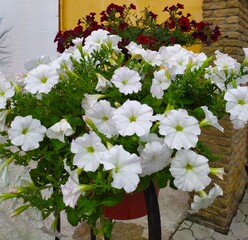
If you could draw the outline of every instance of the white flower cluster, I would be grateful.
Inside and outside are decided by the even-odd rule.
[[[99,73],[97,74],[98,82],[95,89],[95,94],[84,94],[81,105],[84,113],[83,118],[90,131],[74,138],[70,143],[70,151],[74,154],[73,165],[86,171],[96,172],[101,166],[104,171],[110,171],[112,178],[111,187],[119,189],[123,188],[127,193],[133,192],[137,187],[141,177],[155,173],[168,166],[173,177],[175,186],[180,190],[201,192],[201,194],[195,198],[195,202],[192,206],[194,212],[211,204],[215,197],[222,194],[222,190],[217,186],[207,194],[202,191],[211,183],[210,173],[220,176],[224,173],[222,169],[210,169],[207,158],[193,151],[196,145],[203,126],[210,125],[222,131],[224,130],[218,123],[217,117],[205,106],[201,106],[206,117],[200,122],[185,109],[167,109],[163,115],[155,114],[153,107],[136,100],[128,99],[121,105],[116,98],[115,107],[105,98],[104,92],[114,87],[125,96],[139,93],[143,86],[144,77],[141,71],[137,71],[126,66],[122,66],[114,71],[111,79],[106,79]],[[85,43],[82,47],[82,39],[75,40],[77,46],[71,48],[54,60],[34,66],[23,79],[24,91],[37,95],[37,98],[42,98],[42,94],[48,94],[60,81],[60,74],[65,75],[65,69],[73,71],[72,59],[80,62],[82,55],[86,58],[91,58],[92,53],[100,50],[103,46],[112,49],[117,54],[121,52],[117,44],[120,38],[102,30],[97,30],[85,39]],[[204,53],[196,54],[183,48],[179,45],[167,47],[162,47],[157,51],[146,50],[132,42],[127,48],[132,58],[142,60],[152,66],[158,66],[160,70],[154,71],[150,89],[150,93],[154,100],[162,100],[168,89],[177,76],[197,69],[208,59]],[[8,127],[4,124],[9,113],[7,106],[8,102],[15,93],[14,86],[0,74],[0,131],[7,131],[8,138],[13,145],[19,147],[24,151],[31,151],[38,148],[45,137],[65,142],[65,138],[75,133],[67,119],[62,119],[52,126],[45,128],[39,120],[30,116],[16,116]],[[225,92],[226,112],[230,113],[230,118],[236,128],[244,127],[248,120],[248,87],[239,85],[247,81],[247,76],[239,76],[240,63],[225,54],[216,51],[215,66],[206,69],[205,77],[217,85],[220,90]],[[69,171],[70,176],[67,182],[61,186],[65,204],[74,208],[78,199],[89,188],[79,183],[76,174]],[[104,143],[98,132],[109,139],[121,137],[135,137],[140,143],[135,153],[130,153],[122,144],[111,145],[111,141]],[[229,76],[236,76],[237,82],[225,84]],[[158,129],[157,133],[152,132],[155,125]],[[6,166],[5,163],[0,169],[1,172]]]

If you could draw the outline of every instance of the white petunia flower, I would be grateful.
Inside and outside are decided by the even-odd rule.
[[[141,136],[140,135],[139,142],[147,143],[151,143],[155,141],[160,143],[161,144],[165,143],[164,142],[164,139],[163,138],[159,138],[157,134],[153,133],[148,133],[146,134]]]
[[[0,112],[0,132],[6,131],[5,130],[5,126],[7,115],[12,111],[10,110],[3,110],[1,111]]]
[[[136,45],[138,44],[134,42],[130,42],[129,45],[126,46],[126,50],[127,49],[129,54],[134,58],[139,59],[141,58],[142,52],[146,51],[143,48],[141,44],[140,45]]]
[[[224,70],[219,71],[216,67],[208,66],[210,67],[206,68],[207,72],[206,71],[205,77],[206,79],[210,79],[212,83],[213,83],[218,86],[219,89],[223,91],[226,89],[225,82],[228,78],[227,72],[223,71]]]
[[[55,69],[57,69],[57,72],[62,73],[66,76],[66,72],[65,74],[64,69],[65,68],[69,70],[72,70],[72,63],[71,59],[73,54],[74,53],[68,50],[70,49],[68,49],[63,52],[63,53],[59,55],[51,62],[50,66],[51,66]]]
[[[86,111],[94,106],[98,100],[105,97],[105,95],[101,94],[89,94],[85,93],[84,96],[84,97],[81,103],[81,107]]]
[[[69,136],[73,134],[74,132],[71,127],[71,126],[67,121],[66,119],[62,119],[61,121],[55,124],[48,129],[47,130],[46,134],[49,138],[53,139],[57,139],[64,143],[65,142],[64,138],[65,136]]]
[[[118,88],[120,92],[125,94],[125,95],[133,93],[136,93],[141,90],[142,85],[140,81],[141,79],[139,73],[134,70],[129,69],[129,68],[124,66],[115,70],[114,74],[112,77],[111,82]]]
[[[71,152],[76,154],[75,155],[73,159],[73,164],[79,167],[79,168],[83,168],[86,171],[96,171],[99,165],[99,161],[103,153],[107,150],[105,146],[101,143],[101,139],[93,132],[89,134],[85,133],[83,136],[79,137],[72,141],[71,146]]]
[[[224,169],[225,168],[218,168],[210,167],[210,173],[218,177],[222,180],[223,180],[223,175],[225,174]]]
[[[193,53],[191,58],[192,64],[191,62],[192,66],[191,71],[192,71],[199,68],[199,66],[200,68],[206,59],[207,61],[207,55],[204,53]]]
[[[194,196],[194,200],[191,204],[191,210],[188,210],[189,213],[194,214],[192,213],[197,213],[200,209],[205,208],[206,208],[212,204],[216,198],[216,197],[221,196],[223,195],[223,191],[220,187],[219,185],[215,184],[214,183],[214,187],[209,191],[209,194],[208,194],[204,191],[199,192],[200,196],[196,195]]]
[[[49,93],[54,86],[59,82],[59,76],[56,70],[56,69],[51,66],[42,64],[43,65],[40,65],[36,68],[32,70],[28,73],[26,78],[24,79],[25,85],[24,89],[33,94],[38,93]]]
[[[84,38],[82,38],[84,37],[80,38],[76,37],[78,38],[72,39],[72,43],[76,46],[82,46],[82,45]]]
[[[63,185],[61,185],[61,189],[63,196],[63,202],[64,202],[66,206],[70,206],[70,207],[74,208],[80,196],[85,194],[86,191],[91,189],[92,187],[89,185],[83,184],[79,184],[78,178],[77,181],[74,180],[70,177],[69,177],[67,182]]]
[[[118,133],[123,136],[130,136],[134,134],[138,135],[136,136],[141,136],[149,132],[152,125],[151,121],[153,112],[152,108],[145,104],[141,104],[140,102],[127,100],[126,102],[115,111],[113,116],[113,120],[117,129]]]
[[[248,121],[244,121],[232,116],[231,114],[230,119],[233,125],[234,130],[235,129],[240,129],[244,128],[247,122]]]
[[[217,51],[215,51],[216,56],[216,60],[214,60],[215,65],[216,65],[218,70],[220,71],[225,70],[235,69],[239,63],[237,63],[237,60],[229,56],[227,55],[229,54],[225,54],[221,53],[218,49]]]
[[[151,175],[151,174],[159,171],[170,164],[171,160],[170,155],[171,157],[172,150],[168,148],[167,144],[163,143],[162,145],[159,141],[154,141],[146,144],[145,147],[141,153],[141,160],[142,172],[141,176]]]
[[[161,57],[160,55],[157,51],[153,51],[148,49],[144,51],[141,51],[141,55],[143,59],[151,65],[154,66],[160,66],[162,62],[161,61]]]
[[[111,49],[112,49],[116,52],[119,53],[117,52],[121,52],[121,49],[119,49],[118,44],[121,40],[121,37],[116,35],[107,35],[109,36],[105,39],[103,39],[103,44],[104,44]]]
[[[170,171],[173,177],[175,178],[174,181],[175,186],[180,190],[187,191],[199,191],[203,190],[206,186],[210,184],[211,179],[208,175],[210,171],[207,158],[201,155],[197,154],[191,150],[179,150],[171,161]]]
[[[243,48],[244,53],[245,55],[245,59],[248,59],[248,48]]]
[[[102,74],[96,73],[98,80],[97,86],[96,86],[95,90],[99,92],[105,92],[107,88],[112,87],[112,83],[101,75]]]
[[[43,140],[46,129],[45,127],[41,125],[40,121],[36,119],[33,119],[31,115],[25,117],[17,116],[11,123],[10,130],[9,128],[8,132],[9,140],[10,138],[12,144],[16,146],[21,146],[22,151],[28,151],[36,149],[39,147],[39,142]]]
[[[172,46],[163,46],[159,48],[159,51],[158,51],[161,57],[163,64],[164,65],[169,67],[170,65],[171,59],[181,51],[184,51],[182,47],[180,46],[182,45],[176,44]]]
[[[95,104],[93,108],[89,108],[86,112],[86,116],[91,120],[100,132],[105,134],[108,137],[110,137],[117,134],[118,133],[114,125],[112,118],[115,108],[111,107],[110,103],[108,101],[104,100],[101,100]]]
[[[85,45],[89,45],[100,44],[105,40],[109,37],[108,36],[109,32],[105,30],[101,29],[94,31],[85,39]]]
[[[164,136],[165,141],[170,148],[179,150],[183,148],[186,149],[190,149],[191,147],[195,147],[198,140],[197,134],[198,135],[200,135],[201,131],[197,119],[193,117],[188,115],[187,111],[183,109],[179,109],[177,110],[172,110],[168,112],[166,117],[163,118],[160,122],[159,129],[159,133]]]
[[[42,64],[47,64],[51,62],[51,58],[48,56],[38,56],[40,57],[36,57],[26,61],[24,65],[25,69],[28,71],[32,70],[33,69]]]
[[[8,167],[9,169],[9,163],[6,161],[0,158],[0,188],[6,187],[8,186],[10,182],[9,177],[9,172]]]
[[[6,105],[7,100],[11,98],[13,95],[14,97],[15,92],[14,88],[11,84],[4,76],[0,71],[0,109],[4,109]]]
[[[190,62],[191,58],[191,57],[188,51],[182,50],[181,49],[180,53],[179,53],[172,58],[172,63],[168,65],[170,65],[170,70],[171,74],[175,75],[180,74],[184,74],[187,67]]]
[[[159,49],[159,53],[161,57],[162,64],[167,67],[171,75],[183,74],[186,69],[187,65],[188,65],[192,55],[191,52],[188,51],[180,46],[180,45],[177,44],[173,46],[164,46]]]
[[[240,120],[242,122],[247,122],[248,120],[248,87],[246,86],[242,86],[244,87],[238,87],[235,89],[228,89],[224,96],[224,99],[227,101],[226,106],[226,112],[230,113],[232,122],[233,121],[237,121],[238,124]]]
[[[150,91],[153,97],[156,97],[158,99],[162,99],[164,94],[164,90],[165,90],[169,87],[171,83],[171,79],[169,77],[166,73],[164,69],[157,71],[154,72],[154,78],[152,79],[152,83]]]
[[[106,151],[100,161],[104,166],[104,170],[109,171],[110,169],[112,174],[113,180],[111,186],[118,189],[124,188],[124,190],[128,193],[132,192],[136,189],[138,184],[140,180],[139,175],[142,171],[139,158],[136,154],[131,154],[125,150],[122,146],[117,145],[113,147],[108,151]]]
[[[85,44],[84,48],[86,48],[89,53],[93,52],[93,50],[97,50],[96,51],[100,49],[101,45],[103,42],[108,40],[108,36],[109,32],[105,30],[101,29],[99,29],[97,30],[92,32],[89,36],[85,38]]]
[[[200,108],[204,111],[205,115],[205,118],[201,121],[199,125],[201,126],[199,127],[207,126],[205,125],[210,125],[216,128],[222,132],[224,131],[224,128],[219,125],[217,117],[213,115],[214,114],[210,111],[209,111],[207,106],[203,106]]]
[[[141,153],[145,147],[145,146],[147,143],[158,142],[161,144],[164,144],[164,140],[163,138],[159,138],[157,134],[153,133],[148,133],[139,137],[139,145],[137,149],[138,153],[141,154]]]

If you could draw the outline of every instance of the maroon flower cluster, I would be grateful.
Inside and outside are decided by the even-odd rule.
[[[199,22],[190,19],[191,15],[189,13],[183,16],[182,9],[184,9],[184,5],[178,3],[169,7],[165,7],[163,12],[169,12],[169,17],[161,23],[157,23],[158,14],[154,13],[147,8],[143,9],[141,18],[135,11],[137,7],[133,4],[120,6],[113,3],[111,3],[106,10],[100,13],[100,20],[96,22],[96,13],[91,13],[85,17],[79,19],[77,25],[74,29],[65,31],[59,31],[55,37],[54,42],[57,42],[57,51],[61,53],[67,48],[73,45],[72,40],[78,37],[81,38],[85,38],[90,35],[93,30],[103,29],[108,31],[112,34],[116,34],[123,38],[122,39],[118,46],[123,48],[132,41],[136,42],[138,44],[142,44],[144,48],[148,48],[156,50],[163,45],[170,45],[177,44],[189,46],[196,43],[201,43],[209,45],[218,40],[221,34],[218,26],[213,26],[213,24],[201,21]]]

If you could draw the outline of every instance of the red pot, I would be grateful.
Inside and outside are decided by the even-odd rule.
[[[145,202],[144,192],[143,191],[141,192],[136,192],[131,194],[127,194],[121,202],[114,206],[104,208],[104,216],[111,219],[118,220],[127,220],[139,218],[144,216],[147,215],[146,203]],[[157,196],[159,191],[158,189],[157,189],[156,188]]]

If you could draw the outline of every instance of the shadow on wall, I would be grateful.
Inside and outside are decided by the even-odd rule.
[[[7,28],[3,28],[2,25],[3,18],[0,18],[0,71],[4,71],[4,67],[11,63],[11,51],[7,49],[10,47],[8,46],[7,41],[8,33],[11,31],[12,27]]]

